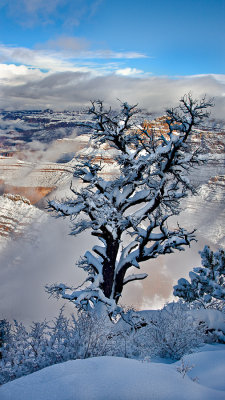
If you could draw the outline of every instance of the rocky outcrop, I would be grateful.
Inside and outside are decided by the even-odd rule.
[[[6,193],[19,194],[28,198],[32,204],[35,204],[58,187],[70,180],[73,172],[73,168],[71,164],[43,163],[38,164],[38,163],[25,162],[20,160],[4,157],[0,157],[0,194]]]

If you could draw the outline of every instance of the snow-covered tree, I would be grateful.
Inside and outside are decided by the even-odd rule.
[[[8,340],[10,328],[10,324],[4,319],[2,320],[0,320],[0,360],[2,357],[2,351],[4,347],[5,342]]]
[[[198,101],[193,99],[191,95],[187,95],[182,98],[178,107],[168,110],[166,122],[168,129],[166,133],[157,134],[146,129],[143,125],[135,126],[136,107],[123,102],[120,113],[105,110],[101,101],[93,102],[89,113],[93,116],[91,139],[100,146],[106,144],[116,152],[115,160],[120,172],[108,180],[103,178],[104,163],[89,159],[84,160],[80,158],[73,175],[83,184],[80,190],[70,187],[74,197],[61,202],[51,201],[50,208],[56,212],[58,216],[69,216],[72,221],[71,235],[77,235],[86,230],[91,230],[91,234],[99,239],[102,244],[93,247],[92,252],[87,251],[77,265],[89,274],[83,287],[75,288],[62,284],[57,284],[47,287],[48,292],[73,302],[79,307],[87,308],[98,303],[107,305],[109,314],[119,311],[118,303],[125,285],[132,281],[145,279],[147,274],[127,273],[132,267],[140,269],[140,263],[177,250],[181,251],[194,240],[194,231],[190,232],[180,226],[168,228],[168,219],[181,211],[180,203],[190,194],[194,194],[195,190],[189,181],[188,176],[192,169],[202,162],[198,149],[191,147],[192,130],[208,116],[207,108],[212,106],[212,102],[205,99]]]
[[[222,249],[217,250],[219,251],[214,252],[206,245],[200,253],[202,261],[202,266],[194,268],[189,274],[190,282],[183,278],[179,279],[177,284],[174,288],[174,295],[179,297],[188,302],[196,302],[205,308],[210,307],[215,307],[220,309],[224,309],[225,293],[225,251]]]

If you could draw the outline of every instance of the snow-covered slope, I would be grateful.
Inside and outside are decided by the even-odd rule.
[[[35,207],[31,205],[30,201],[23,197],[19,195],[11,195],[9,194],[7,195],[0,196],[0,251],[7,244],[10,239],[14,239],[24,234],[26,228],[32,223],[36,221],[42,222],[46,218],[44,212]]]
[[[225,175],[220,175],[209,179],[208,182],[200,186],[197,196],[188,197],[183,211],[180,217],[185,222],[186,226],[197,228],[197,232],[208,241],[213,243],[216,245],[225,247],[225,227],[224,223],[225,217]]]
[[[183,360],[183,368],[181,361],[171,364],[138,361],[131,359],[112,357],[101,357],[70,361],[52,366],[13,381],[4,385],[0,389],[0,400],[107,400],[207,400],[225,400],[225,383],[224,379],[225,361],[225,345],[207,345],[200,352],[185,356]],[[182,373],[185,367],[189,367],[187,373]]]
[[[13,159],[5,157],[0,157],[0,169],[2,185],[4,190],[4,186],[12,187],[17,187],[18,192],[22,187],[43,187],[47,188],[52,189],[61,185],[70,179],[72,175],[73,170],[70,163],[65,164],[61,164],[50,162],[42,162],[38,163],[26,162],[16,159]]]

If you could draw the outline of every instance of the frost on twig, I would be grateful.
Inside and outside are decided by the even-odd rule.
[[[186,374],[190,371],[196,366],[192,365],[189,365],[187,362],[186,364],[184,360],[182,357],[180,366],[176,367],[176,369],[182,376],[184,378]]]

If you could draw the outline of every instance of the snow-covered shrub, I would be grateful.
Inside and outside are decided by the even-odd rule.
[[[131,327],[129,326],[125,329],[119,328],[115,325],[112,329],[111,333],[108,336],[108,355],[116,356],[117,357],[134,358],[139,357],[139,352],[137,351],[136,344],[134,340],[135,333]]]
[[[112,355],[116,356],[120,356],[128,358],[136,358],[140,359],[145,358],[146,350],[142,353],[142,339],[138,340],[139,336],[142,338],[142,332],[144,332],[140,329],[148,325],[144,317],[137,311],[132,307],[128,308],[125,308],[123,312],[120,319],[117,323],[113,325],[111,332],[112,336],[111,347]],[[149,347],[149,344],[145,344],[145,346]]]
[[[81,310],[76,319],[73,315],[73,328],[74,336],[79,344],[78,358],[85,358],[98,356],[102,356],[110,353],[110,349],[112,345],[112,333],[111,335],[112,324],[107,315],[101,315],[94,311],[86,312]]]
[[[15,320],[13,325],[8,323],[8,333],[7,340],[3,343],[2,350],[1,369],[0,384],[4,383],[8,381],[16,378],[20,376],[25,375],[30,368],[29,346],[28,341],[28,333],[24,326],[16,321]]]
[[[81,311],[76,318],[74,315],[71,319],[64,316],[62,308],[59,315],[52,324],[48,324],[46,321],[33,323],[30,329],[26,329],[24,325],[16,321],[12,324],[6,321],[4,324],[6,334],[1,347],[2,358],[0,361],[0,384],[2,384],[19,377],[34,372],[47,366],[72,359],[83,358],[113,354],[113,350],[114,343],[113,339],[114,335],[109,332],[112,324],[107,316],[103,317],[94,312],[87,312]]]
[[[145,320],[141,314],[132,310],[127,311],[117,323],[113,324],[106,314],[101,315],[94,311],[89,312],[81,311],[71,318],[64,317],[63,308],[53,323],[41,322],[33,323],[29,329],[25,328],[22,324],[15,321],[12,325],[5,321],[4,325],[6,334],[2,346],[2,358],[0,362],[0,384],[1,384],[51,365],[73,359],[82,359],[92,357],[109,355],[122,357],[143,359],[154,356],[167,357],[178,359],[203,342],[205,337],[203,332],[206,327],[198,324],[198,320],[191,314],[187,306],[180,302],[167,305],[163,310],[146,312],[150,317]]]
[[[208,343],[212,343],[216,342],[225,343],[225,316],[224,312],[220,311],[221,310],[213,309],[198,308],[196,309],[191,309],[190,312],[198,324],[204,324],[205,326],[206,340]]]
[[[155,314],[154,318],[150,319],[147,326],[138,330],[135,339],[136,345],[140,352],[142,357],[147,356],[158,356],[163,358],[180,359],[185,354],[189,353],[195,348],[203,343],[205,339],[204,329],[203,325],[199,326],[188,312],[188,308],[183,303],[179,302],[177,303],[171,303],[165,306],[162,310],[158,310]]]
[[[72,359],[76,359],[78,354],[78,350],[79,344],[75,334],[74,333],[73,325],[70,319],[64,316],[63,312],[63,308],[61,308],[60,312],[57,318],[53,322],[53,324],[49,326],[48,335],[49,333],[49,338],[47,346],[48,359],[51,364],[54,364]]]

